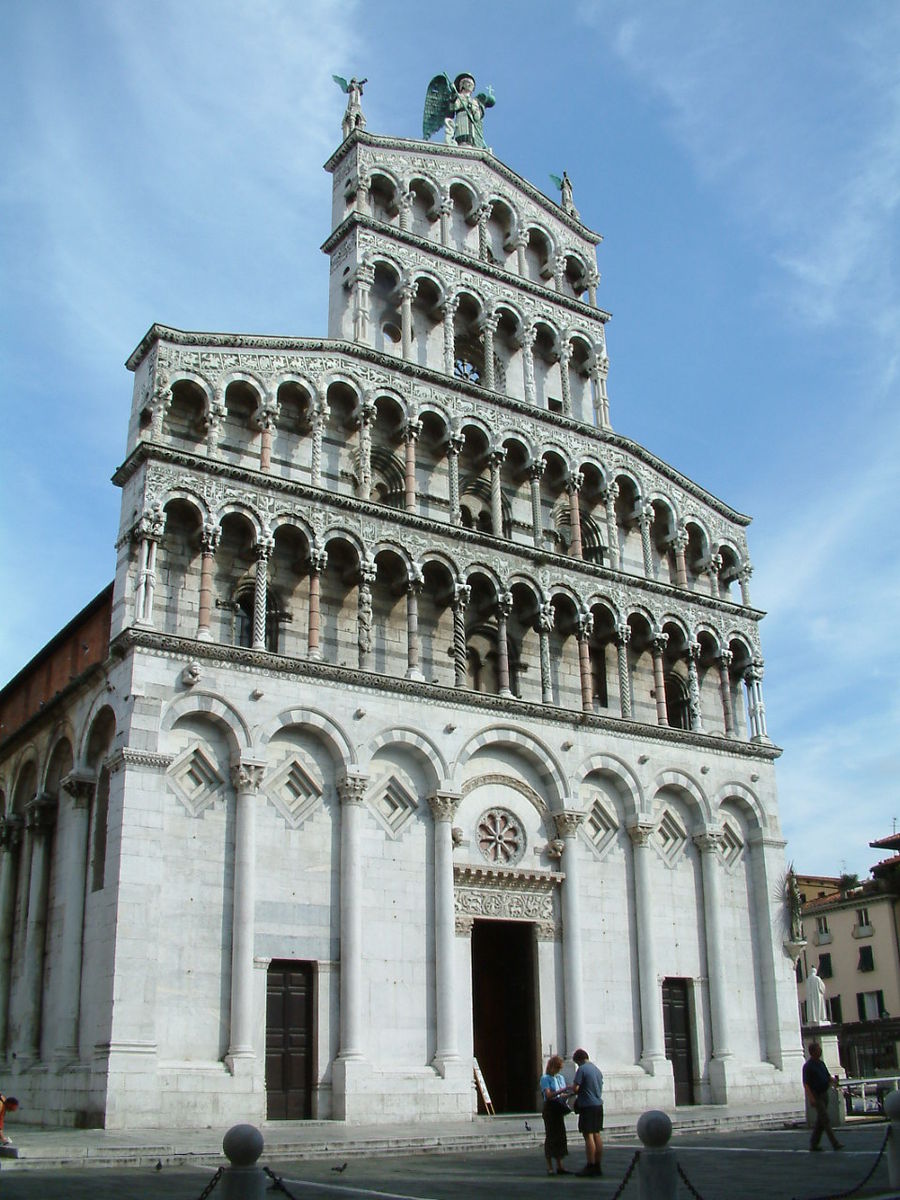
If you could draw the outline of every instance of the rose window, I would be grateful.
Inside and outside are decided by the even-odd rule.
[[[522,825],[510,811],[500,808],[487,810],[477,823],[477,840],[480,851],[488,862],[498,865],[510,865],[519,861],[524,853],[525,845],[525,833]]]

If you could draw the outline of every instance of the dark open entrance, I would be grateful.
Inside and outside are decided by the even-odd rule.
[[[676,1105],[690,1105],[695,1103],[694,1095],[693,1040],[689,999],[688,979],[668,978],[663,981],[662,992],[666,1057],[672,1062],[673,1068]]]
[[[539,1051],[536,1036],[535,944],[533,926],[528,922],[487,920],[474,922],[472,937],[472,975],[474,1050],[485,1079],[496,1112],[533,1112],[537,1105],[536,1082],[540,1074]]]
[[[309,962],[273,961],[268,968],[267,979],[266,1060],[267,1115],[269,1120],[291,1120],[306,1119],[312,1116],[312,1071],[314,1022],[313,1009],[314,977],[313,964]]]

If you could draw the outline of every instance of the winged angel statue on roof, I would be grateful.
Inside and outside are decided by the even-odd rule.
[[[487,92],[475,93],[475,78],[467,73],[462,73],[452,82],[446,74],[438,74],[429,82],[425,100],[423,119],[423,137],[428,139],[443,126],[448,144],[465,145],[487,149],[483,129],[483,120],[486,109],[494,106],[496,102],[492,88],[488,86]]]

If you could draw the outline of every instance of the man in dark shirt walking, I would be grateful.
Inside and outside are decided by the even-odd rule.
[[[802,1079],[807,1097],[816,1114],[816,1122],[811,1135],[809,1151],[821,1151],[820,1142],[823,1132],[827,1135],[834,1150],[843,1149],[833,1131],[828,1113],[828,1100],[832,1082],[830,1072],[822,1060],[822,1046],[817,1042],[811,1042],[808,1047],[809,1057],[803,1066]]]

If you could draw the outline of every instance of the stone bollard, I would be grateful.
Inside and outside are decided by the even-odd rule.
[[[678,1184],[677,1159],[675,1151],[667,1146],[672,1134],[672,1123],[667,1114],[658,1110],[648,1110],[637,1121],[637,1134],[644,1147],[637,1165],[637,1170],[640,1200],[676,1200]]]
[[[887,1094],[884,1099],[884,1111],[890,1123],[890,1128],[887,1140],[886,1151],[890,1184],[892,1188],[900,1188],[900,1091],[894,1090]]]
[[[264,1146],[263,1136],[257,1128],[249,1124],[240,1124],[230,1128],[223,1138],[223,1150],[231,1165],[224,1170],[216,1192],[225,1200],[264,1200],[268,1178],[260,1167],[256,1165]]]

